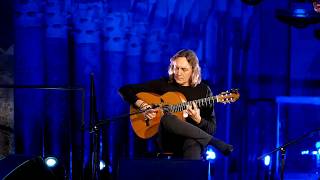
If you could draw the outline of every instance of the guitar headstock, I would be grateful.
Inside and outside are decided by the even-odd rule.
[[[238,100],[240,96],[240,94],[238,90],[239,89],[230,89],[232,90],[223,92],[216,96],[216,98],[217,102],[224,103],[224,104],[229,103],[230,103],[234,102]]]

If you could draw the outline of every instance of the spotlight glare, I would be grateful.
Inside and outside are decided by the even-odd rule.
[[[293,15],[297,17],[306,17],[307,15],[307,13],[305,9],[303,9],[297,8],[299,9],[294,9],[293,11]]]
[[[47,166],[51,168],[52,167],[56,166],[58,161],[57,158],[53,157],[47,157],[46,159],[45,157],[45,162]]]
[[[319,141],[318,142],[317,141],[315,145],[317,149],[320,149],[320,141]]]
[[[264,157],[264,162],[265,166],[269,166],[270,164],[271,159],[269,155],[268,155]]]
[[[102,160],[100,160],[99,166],[101,171],[102,170],[106,167],[104,166],[106,166],[104,161]]]
[[[313,156],[314,155],[317,155],[319,153],[316,151],[312,151]]]
[[[303,150],[305,151],[301,151],[301,155],[308,155],[309,154],[309,150]]]
[[[212,148],[208,147],[207,151],[206,152],[206,159],[210,161],[210,160],[214,160],[216,157],[216,155]]]

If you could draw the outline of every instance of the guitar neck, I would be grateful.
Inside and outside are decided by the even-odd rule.
[[[191,101],[189,101],[174,105],[169,105],[167,108],[168,111],[173,112],[179,112],[185,110],[186,110],[188,105],[192,106],[193,102],[194,103],[199,107],[201,107],[211,105],[215,102],[217,101],[217,97],[215,96],[210,96],[210,97],[199,99]]]

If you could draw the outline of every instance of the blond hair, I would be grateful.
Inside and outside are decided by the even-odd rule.
[[[193,87],[194,87],[201,83],[201,69],[199,65],[199,61],[197,56],[195,52],[191,50],[185,49],[178,51],[175,55],[170,58],[170,64],[168,70],[169,78],[169,82],[173,82],[174,80],[174,67],[173,62],[179,57],[185,57],[192,68],[192,73],[189,84]]]

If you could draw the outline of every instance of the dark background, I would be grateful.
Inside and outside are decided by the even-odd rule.
[[[218,128],[216,136],[234,145],[235,150],[231,157],[227,158],[218,153],[214,165],[217,179],[256,179],[278,177],[276,154],[273,153],[271,167],[265,167],[257,157],[303,134],[320,127],[319,110],[320,82],[319,15],[314,13],[311,2],[307,1],[281,0],[260,1],[250,0],[237,1],[185,0],[108,0],[104,1],[88,0],[66,0],[54,1],[26,0],[16,1],[2,0],[0,6],[0,45],[1,51],[0,68],[1,84],[10,85],[76,87],[85,88],[84,118],[82,118],[82,94],[78,91],[62,91],[31,89],[1,89],[1,120],[0,139],[2,156],[11,153],[44,156],[53,155],[60,158],[71,177],[77,179],[90,161],[90,135],[88,130],[80,131],[83,124],[89,128],[90,110],[90,73],[94,73],[98,119],[105,120],[127,113],[129,106],[118,96],[117,89],[124,84],[142,82],[166,75],[170,57],[177,51],[183,48],[193,49],[199,56],[203,78],[208,83],[215,94],[233,88],[240,88],[241,99],[232,105],[215,104]],[[142,157],[155,151],[154,140],[140,140],[132,133],[128,117],[113,120],[102,128],[100,157],[107,163],[109,173],[114,175],[119,158],[127,158]],[[310,155],[312,150],[316,150],[315,144],[319,139],[319,134],[315,134],[288,148],[287,161],[287,178],[292,175],[306,177],[320,170],[319,155]],[[310,150],[310,154],[305,156],[300,155],[302,150]],[[304,158],[303,167],[299,166],[298,158]],[[284,101],[280,96],[289,96]]]

